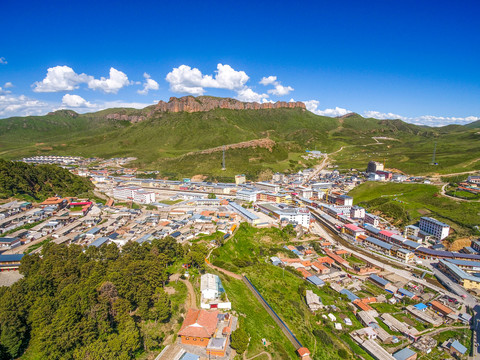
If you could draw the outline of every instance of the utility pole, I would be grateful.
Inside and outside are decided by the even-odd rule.
[[[436,141],[434,144],[434,149],[433,154],[432,161],[431,165],[436,165],[435,159],[436,155]]]

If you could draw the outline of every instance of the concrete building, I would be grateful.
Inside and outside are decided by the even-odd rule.
[[[293,224],[298,224],[307,229],[310,225],[310,211],[306,208],[297,208],[291,207],[281,204],[279,205],[271,203],[265,204],[259,204],[258,206],[259,210],[281,221],[285,220]]]
[[[418,228],[423,231],[434,236],[437,240],[442,240],[448,236],[450,230],[450,226],[437,220],[433,218],[427,217],[421,217]]]
[[[364,219],[364,221],[365,223],[373,225],[374,227],[378,227],[380,223],[380,218],[374,214],[366,213]]]
[[[246,181],[246,176],[244,174],[240,174],[235,176],[235,184],[237,185],[244,184]]]
[[[238,200],[248,202],[255,202],[257,201],[257,197],[260,191],[242,189],[244,190],[239,190],[236,194],[236,195],[235,199]]]
[[[366,172],[369,173],[375,173],[378,171],[382,171],[384,170],[384,166],[383,163],[372,161],[370,161],[367,166],[367,168]]]
[[[438,264],[438,268],[443,272],[455,281],[460,284],[466,289],[480,289],[480,277],[468,274],[468,273],[461,269],[456,265],[448,261],[441,259]]]
[[[113,197],[120,200],[135,201],[133,202],[144,204],[150,204],[155,202],[155,193],[148,191],[142,189],[141,187],[130,186],[128,187],[117,187],[113,189]]]
[[[280,191],[280,185],[266,182],[258,182],[253,185],[258,189],[270,192],[276,193]]]
[[[350,211],[350,218],[355,219],[363,219],[365,216],[365,209],[361,207],[357,206],[353,206]]]

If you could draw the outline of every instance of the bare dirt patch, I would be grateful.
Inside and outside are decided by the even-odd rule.
[[[445,244],[450,251],[457,251],[467,246],[470,246],[471,244],[471,240],[468,238],[459,238],[461,239],[456,239],[453,243],[449,244]]]
[[[166,287],[168,286],[164,287],[164,291],[168,294],[171,295],[175,293],[177,291],[172,287]]]
[[[12,285],[23,277],[24,276],[17,271],[3,271],[5,272],[0,272],[0,286],[10,286]]]

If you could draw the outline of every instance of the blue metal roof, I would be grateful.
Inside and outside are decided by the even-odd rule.
[[[480,268],[480,261],[463,260],[459,259],[447,259],[445,260],[458,266],[460,266],[476,267]]]
[[[339,292],[342,294],[346,295],[348,299],[352,302],[355,300],[360,299],[360,298],[349,290],[347,289],[343,289]]]
[[[451,348],[452,347],[463,355],[464,354],[467,352],[467,348],[461,344],[458,340],[456,340],[451,344]]]
[[[407,347],[405,348],[400,350],[393,354],[393,357],[397,360],[406,360],[416,354],[415,352]]]
[[[322,286],[325,285],[325,282],[316,276],[314,275],[307,277],[306,279],[313,284],[318,286]]]
[[[403,242],[403,246],[404,245],[411,248],[416,249],[419,247],[423,246],[422,245],[416,242],[409,240],[407,240]]]
[[[382,278],[375,274],[373,274],[369,276],[370,279],[382,285],[383,286],[385,286],[390,283],[389,281],[383,278]]]
[[[381,230],[377,228],[370,224],[365,223],[363,227],[366,230],[373,233],[377,234],[381,232]]]
[[[412,298],[416,295],[415,294],[403,288],[399,288],[398,291],[401,295],[408,296],[406,297]]]
[[[89,246],[92,246],[99,247],[112,239],[108,238],[109,237],[101,237],[90,244]]]
[[[4,262],[19,261],[23,258],[24,255],[22,254],[6,254],[4,255],[0,255],[0,262]]]
[[[373,237],[367,237],[367,238],[365,241],[369,242],[385,249],[390,250],[393,246],[393,245],[380,240]]]
[[[423,303],[420,303],[413,306],[418,310],[425,310],[427,307],[428,306]]]

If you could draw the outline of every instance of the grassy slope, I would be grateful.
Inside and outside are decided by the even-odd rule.
[[[0,156],[11,159],[27,155],[55,153],[53,154],[109,157],[120,156],[134,156],[138,158],[136,165],[141,167],[161,170],[163,174],[177,177],[194,175],[199,173],[217,176],[229,176],[243,171],[254,177],[266,168],[276,171],[281,170],[297,170],[303,166],[297,161],[306,148],[332,152],[347,144],[345,149],[336,155],[337,164],[342,168],[355,167],[364,169],[368,160],[382,160],[387,157],[387,167],[395,167],[410,173],[416,173],[465,171],[480,168],[480,161],[476,161],[480,152],[480,136],[477,131],[458,126],[435,129],[408,124],[398,120],[386,120],[366,119],[356,115],[340,119],[318,116],[300,109],[238,110],[219,109],[208,112],[186,113],[164,113],[132,125],[125,121],[106,120],[106,115],[113,113],[129,115],[145,115],[152,109],[110,109],[99,112],[72,117],[63,112],[40,117],[11,118],[0,120]],[[266,137],[276,141],[277,145],[271,153],[265,149],[236,149],[227,151],[227,172],[221,172],[221,152],[203,155],[181,156],[189,152]],[[437,141],[437,160],[440,166],[430,166],[434,140]],[[400,141],[379,140],[385,144],[368,145],[375,143],[374,136],[392,137]]]
[[[371,210],[376,210],[383,211],[388,216],[397,217],[399,212],[404,211],[409,216],[406,220],[404,225],[415,222],[422,216],[432,216],[451,225],[455,231],[454,235],[459,237],[464,236],[468,236],[476,234],[473,228],[474,225],[479,225],[480,203],[476,202],[459,202],[443,197],[434,195],[439,194],[439,187],[433,185],[419,184],[402,184],[371,182],[367,182],[357,187],[348,194],[354,197],[354,203],[364,205]]]
[[[337,350],[343,348],[350,350],[346,344],[349,339],[347,332],[362,326],[352,314],[347,302],[326,286],[320,289],[308,283],[304,280],[278,267],[268,264],[268,257],[283,251],[281,247],[288,238],[279,229],[256,229],[244,223],[240,227],[233,238],[222,247],[216,250],[212,254],[213,263],[239,273],[245,273],[272,307],[287,324],[303,345],[309,348],[314,354],[314,359],[338,359]],[[257,353],[262,349],[260,342],[261,338],[267,338],[268,341],[279,342],[287,353],[293,358],[291,345],[281,333],[279,327],[273,327],[270,320],[265,318],[266,313],[251,296],[245,286],[238,281],[224,279],[224,284],[228,295],[232,302],[233,308],[247,315],[245,321],[246,330],[252,337],[249,348],[249,355]],[[311,289],[320,296],[323,302],[328,305],[335,304],[340,310],[336,315],[342,314],[350,317],[354,324],[352,328],[341,331],[334,330],[331,322],[323,320],[320,315],[313,315],[308,309],[304,301],[304,297],[300,295],[299,288]],[[315,329],[325,331],[333,343],[325,344],[312,333]],[[371,359],[361,349],[352,344],[351,357],[354,351],[359,351],[364,358]],[[240,268],[232,264],[238,264],[238,259],[251,264]],[[276,350],[268,349],[281,358],[278,344]]]

